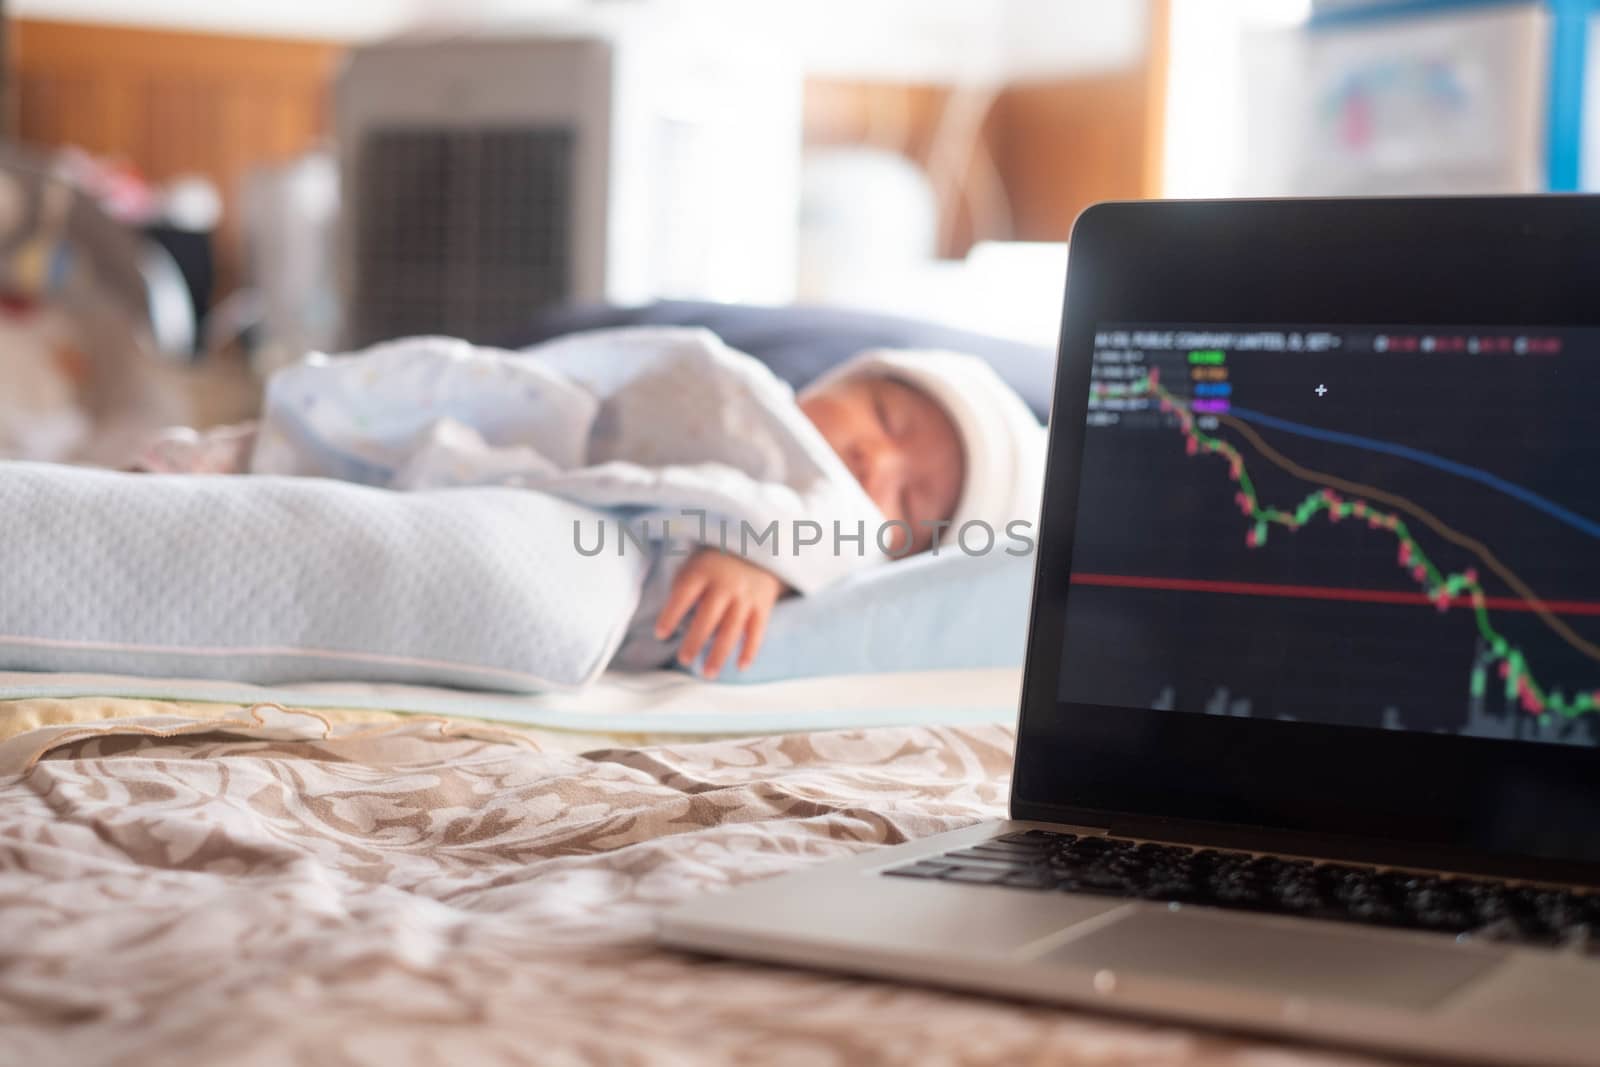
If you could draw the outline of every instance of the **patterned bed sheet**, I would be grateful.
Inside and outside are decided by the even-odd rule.
[[[1372,1062],[1256,1041],[904,986],[690,956],[656,949],[650,937],[656,911],[697,894],[1002,814],[1014,735],[1006,726],[902,727],[646,746],[611,743],[581,751],[547,732],[444,719],[348,721],[313,711],[238,707],[204,717],[185,705],[146,703],[90,706],[91,714],[46,716],[0,745],[0,1021],[6,1061],[39,1065],[333,1064],[1056,1064],[1293,1067]]]
[[[330,683],[266,686],[210,680],[112,675],[0,671],[0,701],[97,697],[230,704],[270,703],[300,707],[467,717],[563,731],[660,736],[750,734],[878,726],[1014,722],[1022,677],[1019,668],[982,668],[823,676],[737,686],[708,682],[680,671],[610,672],[580,690],[522,695],[396,684]]]

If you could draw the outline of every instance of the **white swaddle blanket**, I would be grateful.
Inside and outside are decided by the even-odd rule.
[[[650,619],[692,542],[718,545],[757,562],[801,593],[815,592],[851,571],[885,558],[876,540],[883,517],[797,404],[789,387],[753,358],[730,349],[708,330],[647,328],[585,333],[514,354],[433,336],[389,343],[347,357],[316,354],[272,377],[250,468],[256,473],[319,476],[399,489],[492,485],[523,487],[599,508],[624,509],[660,550],[637,619]],[[665,658],[660,646],[624,656],[636,662]],[[583,544],[591,548],[604,531],[582,531]]]

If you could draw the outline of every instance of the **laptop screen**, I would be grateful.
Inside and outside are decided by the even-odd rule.
[[[1600,330],[1410,327],[1237,326],[1115,323],[1097,326],[1060,680],[1061,699],[1081,703],[1588,746],[1600,743],[1600,402]]]

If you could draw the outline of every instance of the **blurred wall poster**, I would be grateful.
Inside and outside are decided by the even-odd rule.
[[[1246,134],[1239,185],[1255,195],[1441,194],[1539,191],[1546,187],[1546,127],[1550,17],[1543,4],[1526,3],[1430,12],[1258,33],[1245,46]]]

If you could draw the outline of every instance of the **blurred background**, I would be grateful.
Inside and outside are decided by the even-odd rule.
[[[893,315],[1038,345],[1045,360],[1055,339],[1070,225],[1098,199],[1347,193],[1576,191],[1600,186],[1600,98],[1589,58],[1595,0],[357,0],[0,0],[0,456],[118,463],[152,426],[175,422],[210,425],[250,416],[263,375],[304,353],[431,331],[513,346],[552,308],[672,299],[758,305],[828,305]]]

